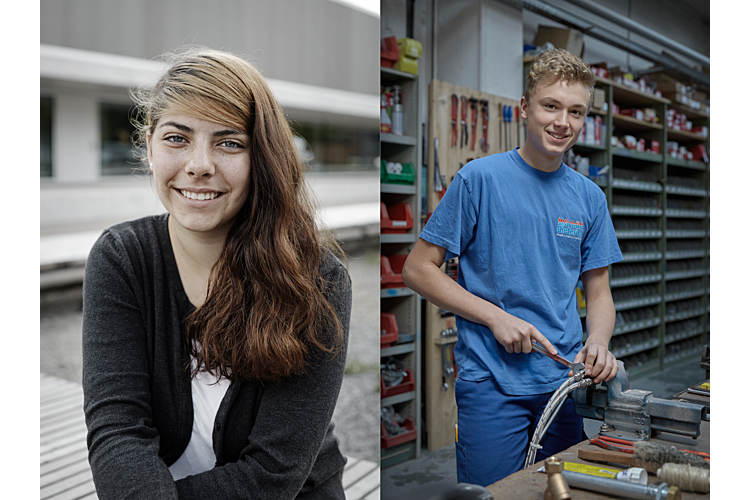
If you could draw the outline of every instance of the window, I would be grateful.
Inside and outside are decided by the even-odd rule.
[[[52,97],[40,97],[40,177],[52,177]]]
[[[374,169],[374,159],[379,156],[379,130],[330,125],[292,122],[295,133],[303,137],[307,144],[298,140],[297,144],[303,158],[308,161],[312,171],[353,170]]]
[[[101,103],[100,108],[101,138],[101,172],[103,176],[118,175],[130,175],[134,169],[142,166],[133,152],[131,137],[136,128],[130,122],[129,118],[133,107],[128,105]]]

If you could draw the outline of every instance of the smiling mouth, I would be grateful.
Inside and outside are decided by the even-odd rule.
[[[561,135],[555,134],[548,132],[549,135],[554,138],[560,140],[562,140],[568,137],[567,135]]]
[[[179,189],[180,193],[185,197],[189,199],[201,201],[214,199],[224,194],[220,192],[215,192],[197,193],[182,189]]]

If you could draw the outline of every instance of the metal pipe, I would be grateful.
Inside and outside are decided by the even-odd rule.
[[[694,60],[707,67],[710,67],[710,58],[638,23],[617,13],[605,8],[590,0],[565,0],[568,2],[574,4],[598,15],[625,28],[658,43]]]
[[[679,490],[677,487],[670,487],[667,483],[642,485],[608,478],[595,476],[563,470],[562,473],[570,487],[574,488],[583,489],[620,497],[642,500],[664,500],[674,498],[678,498],[682,495],[676,495]]]
[[[705,73],[698,71],[675,59],[656,52],[651,48],[630,40],[625,37],[607,30],[588,20],[575,15],[539,0],[495,0],[501,3],[520,9],[525,9],[538,14],[575,29],[593,38],[603,41],[608,44],[680,74],[698,83],[710,85],[710,77]]]

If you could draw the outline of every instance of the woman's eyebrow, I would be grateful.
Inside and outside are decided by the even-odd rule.
[[[173,121],[169,121],[161,124],[157,127],[160,128],[166,126],[171,126],[178,129],[179,130],[186,133],[190,133],[194,130],[185,125],[183,125]]]
[[[217,137],[221,137],[233,135],[249,135],[245,132],[233,129],[225,129],[227,130],[218,131],[213,134],[213,136]]]

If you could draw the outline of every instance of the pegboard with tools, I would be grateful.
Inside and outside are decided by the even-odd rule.
[[[428,198],[427,203],[428,211],[432,211],[458,170],[470,160],[507,151],[522,145],[525,140],[525,121],[520,116],[520,98],[512,99],[432,79],[429,92],[430,99],[428,153]]]
[[[460,168],[471,160],[510,150],[523,144],[525,137],[524,121],[520,117],[520,99],[511,99],[432,79],[429,91],[429,127],[427,143],[428,163],[426,185],[428,213],[432,212]],[[443,334],[452,318],[434,304],[427,302],[425,306],[424,354],[425,358],[425,416],[428,449],[433,451],[451,444],[455,439],[454,425],[456,421],[456,413],[454,385],[446,373],[447,353],[452,351],[452,343],[456,340],[455,336],[448,340]],[[455,267],[446,270],[455,274]]]

